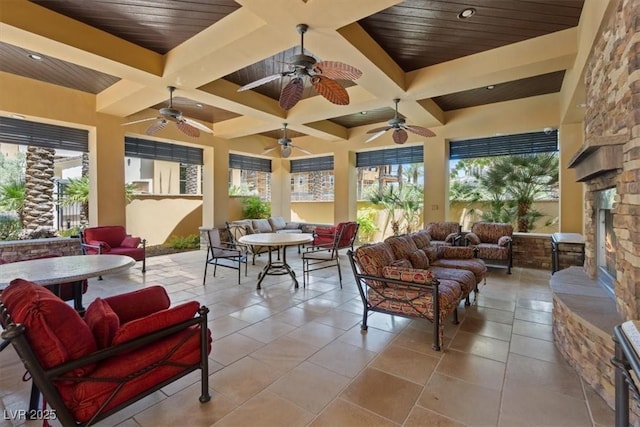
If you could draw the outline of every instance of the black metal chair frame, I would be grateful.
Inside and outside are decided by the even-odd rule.
[[[270,252],[277,251],[277,260],[280,260],[280,248],[278,247],[259,246],[251,245],[246,245],[241,243],[237,241],[237,230],[244,229],[244,226],[232,224],[226,221],[226,228],[229,238],[229,244],[234,246],[238,248],[245,248],[245,251],[252,254],[252,265],[255,265],[255,260],[256,256],[260,256],[263,248],[265,253]],[[300,254],[300,245],[298,251]]]
[[[350,250],[347,253],[354,275],[357,287],[363,303],[363,318],[361,326],[361,330],[368,330],[367,321],[370,311],[408,318],[420,318],[433,323],[433,341],[432,348],[436,351],[441,351],[440,331],[439,288],[439,283],[436,278],[429,284],[419,284],[381,277],[362,274],[354,259],[354,252]],[[393,287],[401,285],[418,291],[414,297],[405,299],[387,297],[379,290],[368,284],[376,282],[383,286],[388,286]],[[433,304],[433,321],[413,306],[413,301],[431,293]],[[383,301],[396,302],[403,304],[407,304],[414,308],[415,314],[410,314],[389,310],[379,306]],[[378,305],[374,305],[369,302],[368,293],[369,289],[373,290],[380,296],[382,300]],[[459,324],[457,307],[453,312],[453,324]]]
[[[302,254],[303,272],[303,288],[310,280],[309,273],[315,271],[327,268],[337,267],[338,271],[340,287],[342,288],[342,277],[339,256],[339,250],[345,248],[350,247],[353,251],[353,245],[357,237],[359,225],[356,223],[356,228],[352,237],[348,243],[341,247],[340,244],[344,232],[347,226],[342,227],[340,231],[335,233],[333,241],[330,247],[322,245],[315,245],[306,249]]]
[[[32,378],[33,384],[31,400],[32,409],[36,408],[39,398],[39,392],[43,395],[47,403],[55,411],[56,417],[63,426],[89,426],[115,413],[184,376],[196,370],[201,369],[201,393],[199,400],[203,403],[210,400],[208,384],[208,341],[207,315],[209,310],[206,306],[201,306],[196,317],[122,344],[99,350],[91,354],[49,369],[44,369],[38,360],[27,338],[25,325],[14,323],[6,307],[0,302],[1,323],[4,329],[0,337],[11,343]],[[66,406],[54,382],[73,377],[72,382],[97,381],[89,375],[85,377],[76,377],[68,374],[76,369],[114,357],[151,344],[195,325],[198,325],[200,337],[200,362],[192,365],[181,365],[181,371],[174,375],[115,407],[107,411],[98,410],[91,420],[83,423],[76,421],[72,413]],[[162,365],[176,365],[164,360],[155,365],[147,367],[127,377],[110,379],[117,382],[121,386],[142,376],[148,374],[150,370]],[[115,392],[109,399],[114,398]]]
[[[248,255],[245,247],[231,243],[223,243],[220,238],[219,229],[215,228],[213,229],[207,230],[208,244],[203,281],[203,287],[206,283],[208,265],[214,265],[214,271],[213,276],[215,277],[217,266],[234,269],[238,271],[238,285],[241,281],[241,267],[244,262],[245,268],[245,276],[247,276]],[[212,244],[212,240],[211,238],[212,232],[217,232],[220,241],[219,246]],[[227,263],[219,263],[218,260],[229,260],[235,265],[231,265]]]

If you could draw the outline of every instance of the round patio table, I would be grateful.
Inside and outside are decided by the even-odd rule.
[[[289,274],[293,280],[296,288],[299,287],[295,271],[288,265],[286,257],[286,247],[308,243],[313,241],[313,236],[309,234],[299,233],[258,233],[243,236],[238,239],[239,243],[247,245],[275,247],[283,249],[282,261],[273,261],[272,256],[272,251],[268,250],[268,262],[258,276],[257,289],[261,289],[261,283],[267,275],[282,275]]]

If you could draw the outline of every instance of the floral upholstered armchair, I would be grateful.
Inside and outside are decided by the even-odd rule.
[[[450,246],[456,243],[461,234],[461,225],[456,222],[431,222],[427,224],[425,229],[431,238],[431,244],[435,246],[444,246],[442,245]]]
[[[477,257],[485,261],[486,265],[491,267],[506,268],[509,275],[511,273],[513,253],[512,249],[513,229],[512,225],[507,223],[477,222],[472,225],[471,231],[464,236],[466,244],[473,247]]]

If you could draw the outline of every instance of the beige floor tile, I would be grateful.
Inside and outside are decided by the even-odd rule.
[[[489,308],[506,311],[515,311],[515,300],[505,300],[487,296],[482,293],[477,297],[477,306],[482,307]]]
[[[512,333],[512,326],[507,324],[476,318],[470,317],[464,320],[460,326],[460,330],[471,333],[498,339],[505,341],[509,341]]]
[[[249,323],[253,323],[258,322],[265,319],[269,317],[273,314],[270,309],[260,305],[253,305],[229,314],[229,316],[234,317],[238,319]]]
[[[527,426],[537,426],[580,427],[592,425],[584,400],[557,393],[541,388],[522,385],[511,385],[506,383],[503,393],[504,397],[501,410],[501,425],[507,426],[513,420],[519,420]]]
[[[337,399],[330,404],[308,427],[335,427],[339,426],[352,427],[392,427],[400,425],[390,421],[356,405],[341,399]]]
[[[227,336],[231,334],[247,327],[252,324],[227,315],[225,315],[208,321],[209,329],[211,330],[214,341]]]
[[[313,419],[313,415],[287,400],[276,395],[268,391],[264,391],[251,399],[213,425],[217,427],[236,427],[259,426],[285,426],[289,427],[306,426]]]
[[[256,350],[264,346],[266,344],[240,334],[232,334],[218,340],[214,340],[210,356],[212,359],[226,366],[246,356]]]
[[[223,394],[239,405],[243,403],[269,386],[284,374],[284,371],[276,369],[272,366],[251,357],[245,357],[210,376],[210,388]]]
[[[514,312],[512,311],[497,310],[495,309],[477,306],[472,306],[467,309],[467,317],[479,318],[490,321],[507,324],[513,324],[514,318]]]
[[[337,339],[340,341],[375,352],[381,352],[396,336],[395,334],[374,328],[370,328],[365,331],[362,330],[359,323]]]
[[[427,426],[432,427],[465,427],[465,424],[446,417],[428,409],[423,408],[416,406],[412,410],[403,426],[406,427],[423,427]]]
[[[399,346],[390,345],[377,356],[369,366],[385,372],[405,379],[421,385],[425,385],[434,370],[440,359]]]
[[[460,351],[477,355],[483,357],[501,362],[506,362],[507,360],[509,349],[509,342],[460,331],[453,340],[450,345],[450,348]]]
[[[516,319],[513,325],[513,333],[519,335],[540,339],[548,341],[553,341],[553,335],[552,326],[544,324],[532,322]]]
[[[551,325],[552,323],[552,314],[548,312],[543,312],[529,309],[521,307],[516,307],[515,318],[520,320]]]
[[[129,418],[134,416],[151,407],[167,399],[166,395],[159,391],[157,391],[140,400],[107,418],[95,424],[96,427],[103,427],[114,426],[123,422]],[[190,393],[190,397],[197,403],[199,404],[198,398],[200,395],[199,384],[198,389],[195,393]]]
[[[316,347],[322,347],[333,341],[344,333],[344,330],[326,325],[316,321],[303,325],[287,334],[287,337],[309,344]]]
[[[321,313],[307,311],[299,307],[293,307],[276,314],[271,317],[274,320],[280,321],[286,323],[296,326],[301,326],[305,324],[313,321],[322,315]]]
[[[533,310],[552,313],[553,308],[553,303],[550,301],[543,301],[532,299],[520,298],[517,303],[517,306],[531,310]]]
[[[268,343],[296,329],[296,327],[290,324],[273,320],[272,318],[269,318],[242,329],[239,333],[261,342]]]
[[[353,378],[375,357],[376,353],[342,342],[334,341],[310,357],[309,361],[339,374],[348,377]]]
[[[390,332],[399,332],[406,328],[411,321],[412,320],[407,318],[380,313],[371,313],[368,317],[367,323],[368,327],[371,327],[379,329]]]
[[[332,327],[341,329],[345,331],[350,329],[356,325],[359,325],[361,318],[360,314],[351,313],[347,311],[337,310],[333,310],[318,317],[315,321]]]
[[[218,393],[213,392],[210,402],[200,403],[197,397],[199,394],[199,383],[188,388],[141,412],[134,417],[135,421],[142,427],[173,427],[187,424],[194,427],[204,426],[209,426],[229,413],[236,408],[236,404],[226,397]]]
[[[496,390],[501,390],[503,385],[506,367],[505,363],[500,362],[479,356],[450,349],[446,351],[441,361],[437,367],[436,372],[442,374]]]
[[[307,362],[303,362],[269,387],[268,390],[296,404],[302,408],[315,414],[319,414],[349,383],[351,379],[340,375],[314,364]]]
[[[556,348],[554,343],[549,341],[517,335],[512,335],[510,352],[546,361],[557,363],[565,363],[565,362],[561,354]]]
[[[375,369],[366,368],[349,386],[340,397],[346,400],[369,410],[394,422],[401,424],[407,417],[422,389],[422,386]]]
[[[511,353],[507,364],[506,377],[506,385],[514,387],[525,386],[567,395],[579,399],[584,398],[582,385],[578,375],[566,362],[554,363],[541,360],[534,358]]]
[[[252,357],[262,361],[278,369],[287,370],[292,369],[317,351],[319,347],[288,337],[284,336],[266,345],[253,353]]]
[[[587,385],[585,388],[585,392],[592,417],[596,425],[605,426],[612,426],[615,422],[615,411],[607,405],[607,403],[591,388]]]
[[[407,328],[399,334],[393,342],[396,345],[402,346],[410,349],[416,351],[436,357],[440,357],[442,353],[434,350],[432,346],[434,341],[432,329],[432,325],[429,321],[424,321],[425,325],[431,326],[428,328]],[[450,344],[451,339],[445,335],[442,349],[447,349]]]
[[[418,400],[417,405],[429,409],[452,419],[470,426],[489,426],[497,424],[501,397],[500,391],[495,390],[436,373],[428,383]]]

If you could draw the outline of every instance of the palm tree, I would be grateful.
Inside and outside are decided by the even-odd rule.
[[[22,180],[16,179],[0,186],[0,206],[3,210],[15,212],[18,216],[21,228],[24,223],[25,188],[25,182]]]
[[[71,206],[76,204],[80,205],[80,220],[82,224],[88,222],[89,212],[88,213],[89,205],[89,180],[88,176],[83,176],[79,178],[70,178],[68,183],[65,188],[65,193],[61,203],[62,206]]]
[[[24,219],[24,228],[30,230],[35,230],[41,227],[53,227],[54,211],[53,213],[54,203],[54,163],[55,149],[51,148],[28,146],[26,156],[25,190]]]

